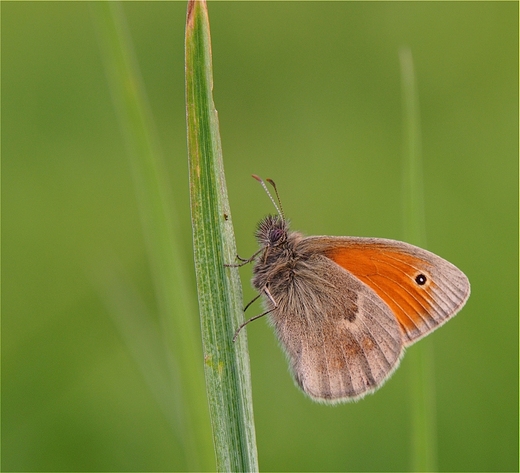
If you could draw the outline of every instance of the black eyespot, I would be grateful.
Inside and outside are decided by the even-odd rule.
[[[427,283],[427,278],[424,274],[420,274],[415,277],[415,279],[416,283],[421,286]]]

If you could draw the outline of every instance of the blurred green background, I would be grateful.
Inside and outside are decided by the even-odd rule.
[[[414,57],[420,102],[428,249],[459,265],[472,282],[472,296],[456,319],[431,336],[435,357],[438,469],[445,471],[518,471],[518,3],[511,2],[221,3],[209,3],[213,48],[215,101],[219,114],[227,181],[239,253],[246,257],[257,249],[252,233],[258,220],[274,209],[250,173],[275,179],[292,227],[308,234],[353,235],[402,239],[401,183],[404,140],[398,48],[409,46]],[[188,469],[181,431],[167,416],[146,376],[156,368],[135,361],[122,320],[111,309],[112,273],[123,284],[133,309],[132,296],[154,317],[154,297],[128,159],[111,100],[89,3],[2,3],[2,471],[159,471]],[[330,407],[312,403],[294,387],[283,356],[265,319],[248,326],[259,463],[262,470],[400,471],[410,469],[411,421],[410,348],[400,368],[382,390],[358,403]],[[186,5],[182,2],[128,2],[124,8],[160,140],[182,230],[183,260],[195,300],[190,224],[184,98],[184,28]],[[246,302],[255,296],[249,284],[251,267],[241,268]]]

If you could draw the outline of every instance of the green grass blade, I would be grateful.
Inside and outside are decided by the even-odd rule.
[[[403,175],[404,190],[403,195],[404,236],[406,241],[421,247],[426,247],[425,215],[423,191],[422,158],[421,154],[419,109],[412,55],[409,49],[403,48],[400,53],[404,118],[405,144]],[[433,350],[430,340],[426,338],[414,347],[408,355],[412,374],[411,382],[412,434],[412,448],[411,471],[436,471],[436,425]]]
[[[125,22],[121,4],[117,2],[98,2],[92,5],[109,83],[121,127],[128,150],[143,230],[154,283],[161,324],[161,335],[172,350],[175,358],[175,372],[172,377],[179,380],[176,390],[170,393],[172,407],[176,412],[178,435],[182,440],[188,468],[194,470],[210,470],[214,468],[209,419],[204,391],[204,382],[200,341],[196,332],[196,313],[194,297],[189,289],[187,265],[182,263],[182,244],[172,205],[173,201],[163,168],[163,162],[144,89]]]
[[[194,249],[205,364],[206,385],[210,410],[218,471],[258,471],[249,365],[245,330],[234,345],[232,338],[235,330],[243,319],[241,287],[237,268],[226,268],[225,264],[235,262],[236,249],[226,189],[217,115],[213,102],[212,91],[213,86],[209,22],[206,1],[192,1],[188,3],[186,31],[186,97],[191,200]]]

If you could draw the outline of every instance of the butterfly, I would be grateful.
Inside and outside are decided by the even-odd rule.
[[[470,294],[470,283],[464,273],[451,263],[428,251],[404,242],[380,238],[317,236],[308,237],[289,229],[289,224],[261,178],[252,176],[261,183],[278,211],[278,215],[269,215],[260,222],[255,235],[261,249],[251,257],[234,266],[254,263],[252,284],[259,294],[264,300],[266,311],[244,322],[236,331],[234,341],[245,324],[267,314],[287,357],[297,385],[313,400],[328,403],[344,402],[359,399],[379,388],[397,368],[406,348],[438,328],[462,309]],[[267,179],[275,190],[279,205],[280,201],[274,181]]]

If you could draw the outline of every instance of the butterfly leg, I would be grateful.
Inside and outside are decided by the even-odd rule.
[[[277,306],[276,302],[268,290],[267,286],[265,286],[262,292],[266,294],[266,295],[272,302],[274,306],[270,309],[266,311],[247,320],[240,325],[236,331],[233,338],[233,342],[235,342],[238,336],[241,329],[251,322],[264,316],[273,311]],[[244,311],[255,301],[259,298],[262,293],[261,293],[256,297],[249,303],[245,307]]]
[[[259,294],[255,297],[247,304],[243,310],[245,312],[251,305],[252,304],[261,296],[261,293]]]
[[[274,305],[273,310],[275,307],[276,309],[278,305],[276,301],[271,294],[268,289],[267,284],[266,285],[263,289],[263,291],[265,294],[273,304]]]
[[[263,248],[256,252],[249,258],[246,259],[242,258],[237,254],[236,257],[240,262],[241,263],[231,264],[224,264],[225,267],[241,267],[253,261],[256,257],[263,249]]]
[[[251,261],[251,258],[246,258],[248,259],[241,258],[237,253],[236,258],[242,262],[246,263]]]
[[[264,312],[249,319],[240,325],[236,331],[233,338],[233,342],[235,342],[238,336],[241,329],[251,322],[264,316],[271,312],[271,311],[275,309],[273,308]]]

